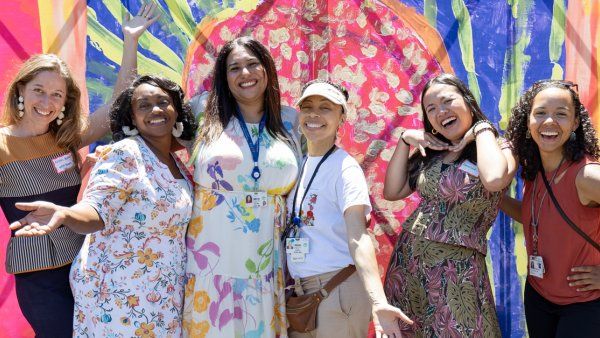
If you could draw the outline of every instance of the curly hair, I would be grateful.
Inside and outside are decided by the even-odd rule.
[[[284,127],[281,114],[280,89],[274,61],[268,49],[252,37],[244,36],[227,42],[220,50],[216,59],[212,75],[212,86],[207,101],[202,128],[199,133],[198,142],[210,143],[218,138],[229,123],[232,118],[238,115],[237,108],[237,103],[232,94],[227,82],[227,59],[230,53],[237,47],[242,47],[259,60],[266,73],[267,83],[263,101],[264,111],[266,115],[265,129],[272,136],[293,145],[293,141]]]
[[[119,94],[112,106],[109,114],[110,118],[110,124],[113,140],[118,141],[128,137],[123,131],[123,127],[126,126],[132,129],[134,128],[132,118],[132,107],[131,102],[135,89],[143,84],[148,84],[160,88],[171,97],[177,116],[176,122],[183,122],[184,129],[180,139],[185,140],[189,140],[193,139],[197,127],[197,123],[189,105],[184,100],[184,93],[181,87],[174,82],[168,79],[152,75],[144,75],[136,78],[131,85]]]
[[[62,124],[50,123],[48,128],[50,133],[53,135],[57,145],[61,148],[70,151],[78,161],[79,158],[77,151],[82,145],[81,135],[84,124],[85,118],[82,113],[81,104],[81,92],[68,67],[64,61],[54,54],[39,54],[31,57],[22,65],[17,74],[8,87],[6,95],[6,99],[3,117],[1,122],[2,126],[18,124],[20,120],[18,113],[18,107],[19,88],[23,87],[41,73],[47,71],[56,72],[65,81],[66,87],[65,116],[62,120]]]
[[[487,119],[478,104],[474,96],[470,90],[459,78],[452,74],[442,73],[428,81],[424,87],[421,94],[421,109],[423,113],[424,132],[432,133],[433,129],[432,125],[427,116],[423,101],[424,96],[433,85],[440,84],[449,85],[455,87],[461,95],[472,115],[472,125],[479,121]],[[409,160],[408,169],[409,185],[412,190],[416,190],[417,179],[420,174],[437,155],[442,153],[442,150],[427,149],[428,156],[424,157],[418,152],[414,152]],[[476,143],[471,141],[464,149],[456,161],[469,160],[475,164],[477,161]],[[439,133],[434,136],[442,141],[450,144],[449,140]],[[494,132],[497,136],[495,129]]]
[[[588,112],[581,102],[578,93],[573,89],[576,85],[567,81],[553,80],[543,80],[535,83],[522,95],[518,103],[512,110],[505,136],[512,146],[513,152],[517,157],[522,168],[521,174],[524,179],[529,180],[534,180],[538,172],[542,167],[539,149],[537,145],[533,139],[527,136],[529,116],[531,112],[534,99],[538,93],[547,88],[557,88],[569,91],[572,101],[575,113],[575,118],[579,120],[579,125],[575,132],[575,140],[570,139],[564,144],[563,151],[564,158],[569,161],[577,161],[587,155],[596,160],[600,157],[600,151],[597,137]]]

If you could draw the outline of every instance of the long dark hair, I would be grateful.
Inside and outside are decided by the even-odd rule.
[[[259,60],[266,73],[267,81],[263,105],[266,117],[265,128],[271,136],[282,140],[292,145],[293,143],[283,124],[281,113],[280,90],[274,61],[270,53],[265,46],[251,37],[246,36],[237,38],[226,43],[219,51],[212,74],[213,79],[212,86],[207,100],[207,104],[204,114],[204,119],[198,140],[205,143],[209,143],[217,139],[233,117],[237,116],[237,103],[230,91],[227,81],[227,57],[237,45],[246,49]]]
[[[427,116],[423,101],[425,95],[430,87],[436,84],[443,84],[453,86],[458,90],[472,114],[472,125],[478,121],[487,119],[481,110],[474,96],[467,86],[457,77],[451,74],[443,73],[429,80],[424,87],[421,96],[421,107],[423,114],[424,132],[433,133],[433,128]],[[410,157],[408,166],[409,184],[412,190],[416,190],[416,182],[421,172],[430,162],[433,159],[443,152],[439,150],[427,149],[427,155],[425,158],[417,151]],[[459,157],[456,161],[469,160],[474,163],[477,163],[476,152],[476,146],[475,142],[470,142],[463,150]],[[450,145],[450,141],[439,133],[434,136]]]
[[[579,125],[575,132],[575,139],[570,139],[563,145],[563,155],[566,160],[574,162],[580,160],[586,155],[591,157],[597,161],[600,157],[600,151],[598,143],[598,139],[587,110],[580,101],[578,93],[574,88],[576,85],[567,81],[553,80],[543,80],[535,83],[523,94],[515,107],[513,107],[512,112],[505,135],[507,139],[512,144],[513,152],[518,158],[519,162],[522,167],[522,177],[528,180],[534,180],[542,165],[538,146],[532,138],[527,136],[529,116],[531,112],[534,99],[538,93],[547,88],[556,88],[568,90],[572,99],[576,119],[579,119]]]
[[[132,118],[132,107],[131,102],[133,94],[136,88],[143,84],[148,84],[160,88],[171,97],[177,116],[177,122],[183,122],[184,129],[180,139],[185,140],[189,140],[193,139],[197,127],[197,123],[189,105],[184,100],[184,93],[181,87],[176,83],[168,79],[152,75],[144,75],[136,78],[131,85],[122,92],[120,94],[112,105],[110,113],[110,124],[113,140],[118,141],[128,137],[123,131],[121,127],[126,126],[132,129],[134,128]]]

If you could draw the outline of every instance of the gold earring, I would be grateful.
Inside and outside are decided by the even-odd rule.
[[[433,128],[432,129],[431,133],[434,135],[437,135],[438,133],[438,131]]]

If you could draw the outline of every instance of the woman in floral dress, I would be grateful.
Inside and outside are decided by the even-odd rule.
[[[286,336],[284,285],[281,261],[283,257],[279,245],[280,232],[284,226],[285,208],[284,197],[294,185],[298,171],[297,146],[290,128],[295,124],[296,115],[294,111],[281,108],[278,83],[273,60],[266,48],[252,38],[244,37],[229,42],[220,51],[215,64],[213,83],[205,108],[193,109],[204,113],[204,122],[192,158],[195,164],[194,180],[196,184],[194,210],[187,237],[188,259],[187,267],[188,281],[186,288],[184,314],[184,334],[191,337],[263,337]]]
[[[92,171],[81,202],[70,208],[62,207],[48,202],[18,203],[17,208],[33,211],[24,218],[10,225],[13,230],[21,228],[15,235],[41,235],[54,230],[62,224],[81,234],[88,234],[81,250],[72,266],[70,279],[75,301],[73,336],[99,337],[180,337],[185,279],[185,234],[192,210],[192,185],[186,178],[184,166],[179,164],[170,152],[175,141],[174,136],[190,140],[197,126],[189,106],[183,104],[183,92],[178,85],[169,80],[151,76],[141,76],[117,98],[111,112],[111,129],[116,143],[97,151],[98,160]]]
[[[384,191],[385,199],[398,200],[418,191],[421,197],[420,205],[405,222],[393,252],[386,276],[385,291],[391,304],[401,308],[415,323],[411,326],[400,321],[402,334],[408,337],[499,337],[500,333],[485,261],[487,233],[495,219],[503,190],[510,184],[516,169],[516,164],[508,148],[498,141],[495,128],[485,118],[468,88],[454,75],[443,74],[427,82],[421,96],[424,130],[407,130],[402,133],[387,170]],[[410,145],[420,150],[409,157]]]

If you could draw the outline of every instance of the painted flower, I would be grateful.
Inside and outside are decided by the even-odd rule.
[[[127,317],[124,316],[120,318],[121,325],[128,326],[132,325],[131,324],[131,320]]]
[[[100,318],[100,321],[103,323],[108,323],[112,321],[112,317],[108,313],[104,313]]]
[[[138,306],[139,304],[139,297],[134,295],[131,295],[127,297],[127,305],[132,308]]]
[[[201,291],[194,294],[194,308],[195,312],[200,313],[206,311],[210,302],[210,298],[207,292],[203,291]]]
[[[146,300],[152,303],[158,302],[159,301],[161,297],[159,296],[161,295],[156,292],[151,292],[146,296]]]
[[[170,203],[166,202],[168,201],[160,200],[156,202],[155,209],[159,211],[166,212],[167,212],[170,205]]]
[[[135,221],[140,223],[145,221],[147,216],[140,212],[136,212],[134,217]]]
[[[153,323],[141,323],[139,328],[135,330],[135,335],[142,338],[155,338],[156,334],[154,332],[155,324]]]
[[[168,226],[170,227],[166,227],[162,232],[165,236],[172,238],[176,238],[178,234],[176,226]]]
[[[200,232],[202,231],[203,227],[203,220],[202,216],[199,216],[192,218],[189,224],[188,229],[188,234],[190,237],[197,238]]]
[[[144,264],[149,268],[153,266],[154,265],[154,261],[158,259],[159,255],[158,254],[153,252],[154,251],[150,248],[146,248],[145,251],[139,250],[137,251],[138,259],[138,263],[143,264]]]
[[[203,338],[205,337],[209,330],[210,326],[208,322],[208,321],[197,322],[193,321],[191,322],[187,322],[186,328],[190,337]]]
[[[202,210],[210,210],[216,206],[217,202],[217,195],[211,193],[207,193],[202,195]]]

